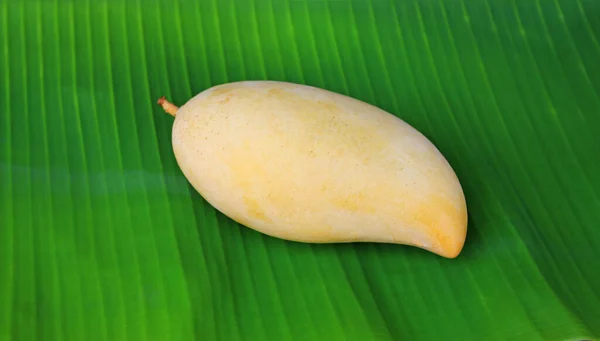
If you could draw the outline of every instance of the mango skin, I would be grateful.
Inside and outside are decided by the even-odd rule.
[[[447,258],[455,258],[462,251],[467,231],[467,207],[461,185],[450,165],[434,145],[418,131],[397,117],[372,105],[340,94],[309,86],[277,81],[245,81],[218,85],[195,95],[177,111],[172,130],[172,145],[177,162],[183,174],[202,197],[219,211],[242,225],[271,236],[292,241],[316,243],[367,242],[392,243],[415,246]]]

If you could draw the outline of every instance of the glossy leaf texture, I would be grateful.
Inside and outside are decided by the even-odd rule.
[[[600,1],[594,0],[134,0],[7,0],[0,2],[0,341],[52,340],[278,340],[538,340],[600,339],[600,138],[596,134],[600,125]],[[425,134],[449,160],[463,185],[469,209],[469,231],[464,251],[457,259],[445,259],[422,250],[397,245],[367,244],[312,245],[284,241],[266,236],[235,223],[212,208],[190,187],[177,165],[171,147],[171,119],[155,102],[163,94],[178,105],[212,85],[247,79],[281,80],[317,86],[357,98],[394,113]]]

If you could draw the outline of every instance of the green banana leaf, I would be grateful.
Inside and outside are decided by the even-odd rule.
[[[0,9],[0,341],[59,340],[210,340],[357,340],[600,340],[600,138],[595,134],[600,126],[600,0],[76,0],[3,0]],[[398,245],[363,243],[313,245],[275,239],[240,225],[213,209],[189,184],[176,164],[171,145],[172,118],[155,103],[163,95],[179,105],[213,85],[248,79],[280,80],[317,86],[363,100],[399,116],[429,138],[451,163],[463,186],[469,210],[468,236],[462,253],[455,259],[446,259],[420,249]]]

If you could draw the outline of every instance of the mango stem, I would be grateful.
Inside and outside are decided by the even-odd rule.
[[[174,117],[176,116],[176,112],[178,111],[179,107],[166,100],[165,96],[162,96],[158,101],[157,103],[162,106],[162,107],[165,111],[165,112]]]

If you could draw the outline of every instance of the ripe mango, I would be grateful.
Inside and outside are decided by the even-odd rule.
[[[467,231],[467,210],[465,198],[458,178],[446,159],[426,137],[401,119],[377,107],[347,96],[311,86],[275,81],[244,81],[218,85],[200,92],[179,108],[162,97],[158,103],[175,118],[172,130],[172,148],[181,171],[198,193],[219,211],[241,224],[267,235],[293,241],[315,243],[370,242],[391,243],[415,246],[447,258],[454,258],[462,251]]]

